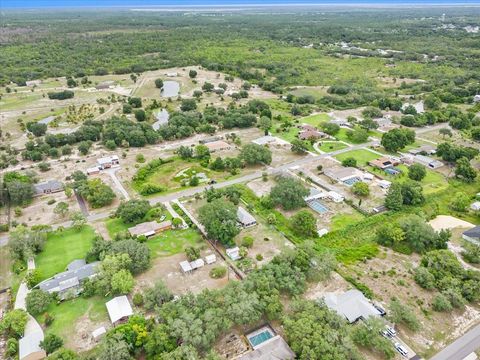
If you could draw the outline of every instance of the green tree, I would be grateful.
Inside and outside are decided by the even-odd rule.
[[[28,320],[28,313],[21,309],[16,309],[8,312],[4,315],[0,322],[0,333],[4,334],[8,337],[13,337],[17,339],[23,337],[25,328]]]
[[[348,157],[343,160],[342,161],[342,166],[347,167],[356,167],[357,165],[357,160],[355,158],[351,157]]]
[[[216,199],[211,202],[206,204],[199,209],[199,220],[205,228],[209,237],[210,238],[216,240],[225,245],[233,245],[233,239],[240,231],[237,225],[237,207],[227,201],[220,199]]]
[[[423,193],[423,189],[420,183],[412,180],[406,180],[401,185],[401,189],[403,204],[408,205],[419,205],[424,203],[425,199]]]
[[[396,152],[404,148],[408,145],[414,143],[415,139],[415,132],[412,130],[404,128],[397,128],[388,131],[382,135],[381,144],[387,151],[392,152]]]
[[[332,136],[336,135],[340,130],[340,126],[336,124],[326,122],[328,123],[322,123],[321,126],[322,130],[326,133]]]
[[[170,330],[166,324],[160,324],[155,326],[152,332],[149,333],[148,339],[145,345],[145,350],[149,358],[153,358],[158,355],[171,352],[177,347],[176,339],[170,335]]]
[[[307,152],[308,150],[308,148],[305,142],[299,139],[295,139],[291,141],[291,151],[298,154],[303,154]]]
[[[352,187],[352,191],[355,195],[363,197],[367,197],[370,193],[370,190],[368,184],[364,182],[361,181],[355,182]]]
[[[370,349],[374,352],[382,354],[384,359],[391,359],[395,358],[396,354],[391,342],[379,334],[385,329],[385,325],[381,318],[369,317],[364,322],[353,327],[352,332],[352,339],[354,343],[362,347]]]
[[[432,307],[435,311],[442,312],[447,312],[451,311],[453,307],[449,300],[445,295],[441,294],[437,294],[433,299],[432,303]]]
[[[202,87],[202,90],[208,93],[213,91],[214,89],[214,85],[212,83],[206,82],[205,82]]]
[[[12,259],[26,261],[42,250],[47,238],[47,233],[49,229],[36,230],[28,228],[22,225],[19,225],[10,231],[8,245]]]
[[[272,119],[266,116],[261,116],[258,122],[258,124],[259,128],[263,130],[265,135],[268,135],[270,129],[272,125]]]
[[[134,111],[134,115],[137,121],[142,122],[146,120],[146,112],[142,109],[138,109]]]
[[[470,161],[465,157],[461,157],[463,158],[458,159],[456,163],[455,172],[455,176],[466,182],[473,182],[475,179],[477,175],[476,170],[471,166]]]
[[[197,109],[197,103],[195,99],[183,99],[181,103],[180,109],[184,112],[193,111]]]
[[[115,215],[121,218],[124,223],[135,223],[141,221],[146,215],[151,208],[150,204],[147,200],[133,199],[121,203],[117,209]]]
[[[163,88],[164,84],[162,79],[157,79],[156,78],[155,83],[156,88],[161,89]]]
[[[401,184],[397,183],[393,183],[388,190],[388,191],[385,198],[385,206],[390,210],[398,211],[402,208],[403,204],[402,188]]]
[[[69,208],[68,204],[65,202],[58,202],[54,209],[54,213],[60,216],[60,217],[64,217],[67,215]]]
[[[114,294],[128,294],[132,290],[134,283],[133,276],[127,269],[122,269],[112,275],[111,282],[111,289]]]
[[[292,229],[296,235],[306,238],[313,238],[318,236],[317,232],[316,219],[310,211],[306,210],[301,210],[292,217],[290,222]]]
[[[54,334],[50,333],[45,336],[44,340],[43,340],[39,343],[40,348],[44,349],[47,354],[51,354],[52,353],[63,346],[63,339],[58,336]]]
[[[69,349],[61,348],[60,348],[50,355],[49,355],[47,359],[50,360],[78,360],[79,356],[73,351]]]
[[[276,185],[271,189],[270,196],[271,200],[274,205],[278,205],[282,206],[286,210],[291,210],[296,209],[305,205],[304,197],[306,197],[309,193],[308,189],[306,189],[301,181],[293,178],[287,177],[278,177],[276,180]]]
[[[413,164],[409,167],[408,172],[408,177],[413,180],[418,181],[420,181],[424,179],[427,173],[426,170],[425,166],[424,166],[420,164]]]
[[[241,149],[239,157],[244,160],[247,164],[251,165],[262,164],[260,163],[266,164],[270,164],[272,160],[272,154],[270,150],[266,147],[256,144],[251,143],[246,145]]]
[[[34,289],[28,293],[26,299],[26,307],[28,312],[33,315],[38,315],[46,311],[49,305],[52,301],[52,298],[50,294],[42,290],[38,289]]]
[[[183,159],[188,159],[193,157],[193,151],[191,147],[184,146],[182,145],[177,151],[178,155]]]
[[[468,195],[463,192],[456,192],[454,196],[451,200],[450,202],[450,206],[453,210],[461,212],[465,212],[467,209],[470,203],[470,199],[469,199]]]
[[[106,336],[101,343],[97,357],[98,360],[132,360],[130,353],[129,346],[123,338],[122,334],[114,334],[111,336]]]
[[[189,77],[192,79],[196,78],[197,74],[197,71],[196,71],[192,69],[190,70],[189,71]]]
[[[33,186],[30,182],[16,181],[12,181],[10,182],[6,182],[6,187],[10,198],[11,204],[16,205],[25,205],[31,202],[33,198],[34,192]]]
[[[203,159],[209,159],[210,157],[210,153],[209,148],[205,145],[201,144],[196,146],[194,151],[195,157],[202,160]]]
[[[70,219],[72,222],[72,226],[77,229],[81,229],[86,223],[87,222],[85,217],[82,212],[78,211],[80,212],[73,212],[70,217]]]
[[[144,305],[146,309],[151,311],[161,306],[165,303],[173,299],[173,296],[169,289],[166,286],[162,280],[157,280],[153,287],[147,288],[144,293]]]
[[[142,99],[138,97],[132,97],[128,99],[128,104],[132,106],[134,108],[141,108],[142,106]]]

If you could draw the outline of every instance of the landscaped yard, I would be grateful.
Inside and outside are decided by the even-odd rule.
[[[326,153],[332,152],[343,149],[348,147],[347,145],[341,142],[329,141],[327,142],[320,142],[320,144],[318,147],[320,150]]]
[[[197,230],[195,230],[190,228],[185,230],[167,230],[147,240],[147,244],[151,252],[152,258],[163,256],[170,256],[182,252],[185,248],[190,246],[197,247],[206,244]]]
[[[341,128],[339,132],[338,133],[334,135],[337,140],[345,141],[346,142],[355,144],[359,144],[362,142],[355,142],[348,138],[347,135],[347,134],[350,130],[351,129]],[[377,131],[372,131],[372,130],[367,134],[370,136],[377,137],[375,138],[381,139],[382,135],[383,134]],[[366,142],[369,140],[365,141]]]
[[[60,272],[64,271],[69,263],[76,259],[83,259],[90,248],[95,235],[94,229],[89,226],[84,226],[79,230],[74,228],[70,228],[62,231],[57,231],[48,235],[43,251],[37,255],[35,259],[36,267],[40,271],[41,279],[46,279]]]
[[[335,215],[331,218],[330,231],[334,231],[339,230],[345,227],[353,224],[365,218],[363,215],[356,211],[350,214],[337,214]]]
[[[317,114],[298,119],[300,123],[309,124],[318,127],[321,122],[325,122],[331,119],[329,115],[325,113],[320,113],[322,114]]]
[[[368,150],[362,149],[358,149],[360,150],[354,150],[350,151],[340,154],[336,155],[335,158],[340,161],[342,161],[347,158],[352,157],[356,159],[359,166],[363,166],[365,165],[370,161],[376,159],[380,157],[379,155]]]

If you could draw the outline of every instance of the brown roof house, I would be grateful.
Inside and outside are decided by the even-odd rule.
[[[386,156],[370,161],[369,164],[374,167],[383,170],[397,165],[400,163],[397,160]]]
[[[311,129],[307,130],[303,130],[299,132],[298,136],[300,140],[306,140],[317,139],[322,138],[328,136],[325,133],[317,130]]]
[[[219,151],[228,150],[231,148],[231,145],[224,141],[218,140],[220,141],[215,141],[206,143],[203,145],[207,146],[207,147],[211,153]]]
[[[156,221],[146,222],[138,224],[128,229],[129,233],[133,236],[144,236],[149,237],[159,233],[166,230],[171,229],[172,223],[169,219],[160,223]]]

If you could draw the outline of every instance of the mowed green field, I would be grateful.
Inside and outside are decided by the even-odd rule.
[[[151,251],[152,258],[158,257],[169,256],[182,252],[186,248],[191,246],[196,248],[204,243],[199,231],[190,228],[184,230],[167,230],[147,240],[146,244]]]
[[[316,114],[312,115],[302,118],[299,119],[299,122],[303,124],[309,124],[313,126],[317,126],[318,127],[320,123],[328,121],[331,119],[329,115],[325,113],[319,113],[321,114]]]
[[[335,156],[336,160],[342,161],[347,158],[352,157],[356,159],[359,166],[363,166],[365,165],[370,161],[376,159],[380,157],[380,155],[364,149],[360,149],[358,150],[354,150],[343,153]]]
[[[348,147],[347,145],[341,142],[330,141],[328,142],[321,142],[321,143],[318,147],[320,150],[326,153],[333,152],[339,150],[341,150]]]
[[[83,259],[92,245],[95,234],[94,230],[89,226],[84,226],[79,230],[71,228],[61,231],[54,232],[48,235],[43,251],[35,257],[36,268],[40,271],[41,279],[46,279],[60,272],[64,271],[69,263],[76,259]]]

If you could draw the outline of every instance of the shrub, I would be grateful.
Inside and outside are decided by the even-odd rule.
[[[198,260],[196,259],[200,258],[200,253],[199,249],[192,247],[188,247],[185,249],[185,253],[186,255],[188,260],[191,261]]]
[[[342,166],[347,167],[356,167],[357,165],[357,160],[355,158],[351,157],[346,157],[342,162]]]
[[[133,296],[133,304],[136,306],[142,306],[144,302],[143,295],[140,293],[135,293]]]
[[[435,311],[442,312],[447,312],[452,310],[452,305],[448,299],[442,294],[437,294],[434,298],[432,303],[432,307]]]
[[[219,279],[224,277],[225,276],[227,271],[226,267],[222,266],[218,266],[213,268],[212,268],[210,272],[210,277],[215,279]]]
[[[46,327],[48,327],[52,324],[55,319],[55,317],[54,316],[49,314],[50,313],[45,313],[44,318],[44,323]]]
[[[25,279],[26,282],[28,287],[31,288],[32,288],[40,282],[41,278],[41,274],[40,270],[36,269],[32,269],[34,270],[29,271],[26,276]]]
[[[44,291],[38,289],[34,289],[27,295],[26,300],[26,307],[28,312],[33,315],[37,315],[45,312],[52,300],[52,296],[48,293]]]
[[[40,348],[44,349],[48,355],[52,353],[56,350],[63,346],[63,339],[58,336],[54,334],[49,334],[45,336],[44,340],[40,342]]]
[[[257,254],[256,257],[257,262],[258,261],[262,261],[263,259],[263,255],[261,254]]]
[[[246,236],[242,239],[242,243],[241,245],[245,247],[250,248],[252,247],[254,242],[254,238],[250,236]]]

